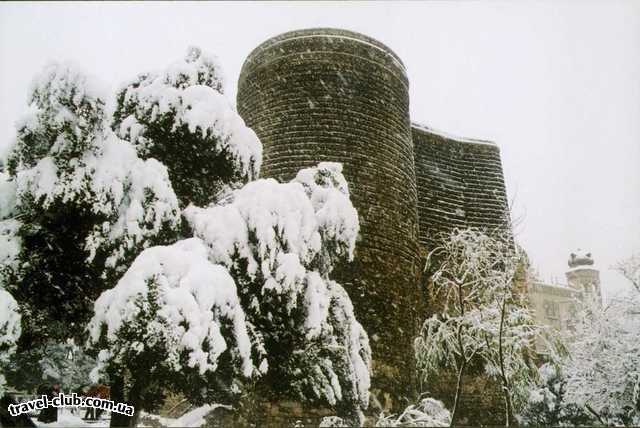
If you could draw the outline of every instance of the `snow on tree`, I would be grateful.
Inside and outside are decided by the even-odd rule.
[[[335,416],[326,416],[325,418],[324,416],[320,422],[319,427],[320,428],[342,427],[349,426],[349,423],[343,419],[339,417]]]
[[[6,173],[0,171],[0,220],[8,219],[14,216],[16,203],[16,188],[15,184]]]
[[[154,159],[141,160],[131,145],[119,139],[105,127],[102,95],[94,90],[83,92],[83,85],[89,86],[88,80],[68,65],[51,64],[36,81],[32,97],[32,108],[36,107],[18,130],[18,138],[8,167],[15,177],[17,188],[17,207],[19,211],[37,207],[45,210],[59,203],[86,210],[102,223],[95,225],[87,241],[91,261],[101,246],[108,246],[105,252],[112,253],[107,259],[107,266],[113,268],[133,248],[158,234],[166,224],[176,226],[179,216],[175,197],[164,166]],[[34,157],[34,144],[39,155]]]
[[[349,297],[340,284],[328,279],[334,262],[341,259],[351,260],[359,228],[357,213],[350,202],[348,189],[339,164],[321,163],[316,167],[302,170],[291,183],[279,183],[272,179],[254,181],[235,191],[225,203],[207,208],[187,207],[185,215],[196,236],[206,242],[211,262],[227,267],[237,284],[241,302],[249,321],[263,337],[267,359],[262,366],[269,369],[263,379],[280,393],[334,407],[340,416],[355,422],[362,422],[362,410],[368,406],[371,354],[366,333],[355,318]]]
[[[195,47],[190,47],[185,58],[156,73],[141,74],[134,81],[124,84],[117,94],[117,103],[112,127],[120,137],[132,143],[142,159],[155,158],[167,166],[172,184],[183,208],[190,203],[205,206],[216,200],[216,195],[229,187],[236,188],[257,177],[261,162],[262,147],[255,133],[247,127],[222,93],[223,82],[216,59]]]
[[[112,279],[122,272],[139,251],[146,247],[166,240],[181,223],[178,203],[164,166],[154,159],[142,160],[130,144],[117,138],[106,124],[104,95],[93,80],[69,64],[50,63],[34,80],[29,93],[29,111],[17,125],[17,136],[7,161],[10,185],[1,185],[2,198],[15,198],[14,215],[22,222],[15,227],[22,246],[16,262],[20,269],[11,272],[11,277],[3,279],[23,306],[27,330],[23,336],[27,343],[54,335],[64,339],[70,334],[81,331],[83,322],[88,318],[92,301]]]
[[[15,146],[8,158],[7,167],[12,176],[18,170],[34,167],[43,158],[50,157],[57,161],[79,157],[92,146],[94,140],[102,134],[104,127],[105,102],[101,94],[102,90],[97,82],[78,70],[71,64],[49,63],[33,81],[29,90],[29,110],[17,124],[17,136]]]
[[[572,340],[568,346],[569,356],[563,361],[561,368],[567,379],[566,394],[567,402],[577,404],[592,414],[599,423],[606,425],[629,425],[636,426],[640,424],[640,310],[640,297],[636,293],[621,299],[615,299],[603,308],[598,302],[586,302],[578,315],[578,321]]]
[[[506,421],[508,425],[514,422],[515,413],[525,406],[531,385],[537,376],[534,363],[535,340],[541,336],[543,329],[535,324],[531,313],[522,300],[525,295],[519,295],[514,289],[514,281],[519,262],[518,255],[509,254],[500,244],[496,248],[497,271],[491,281],[494,288],[487,290],[489,297],[488,305],[484,309],[483,335],[486,347],[481,354],[487,375],[499,381],[501,385],[505,403]]]
[[[444,366],[453,369],[457,375],[451,419],[453,425],[456,421],[466,373],[474,361],[481,361],[485,367],[487,375],[496,379],[501,384],[508,424],[513,420],[514,404],[523,404],[532,371],[528,356],[534,345],[533,341],[538,332],[530,314],[514,289],[516,275],[521,264],[520,256],[514,249],[510,237],[490,236],[474,229],[454,230],[443,242],[428,255],[427,270],[432,270],[430,280],[435,298],[440,299],[441,308],[423,324],[421,334],[415,339],[415,352],[418,370],[423,383],[428,383]]]
[[[531,385],[527,402],[518,418],[521,424],[527,426],[578,426],[593,425],[597,422],[590,414],[574,403],[567,402],[566,396],[567,386],[567,379],[554,357],[552,361],[544,364],[538,369],[539,374],[537,383]]]
[[[103,293],[95,303],[95,314],[88,327],[90,345],[99,351],[99,363],[96,374],[108,374],[112,379],[121,379],[129,385],[126,400],[138,411],[158,403],[148,402],[148,390],[181,389],[194,401],[227,399],[238,386],[234,383],[236,378],[247,378],[259,374],[258,364],[253,363],[260,355],[261,345],[253,335],[251,326],[247,322],[236,291],[236,285],[225,267],[211,263],[207,257],[207,248],[199,238],[190,238],[169,246],[152,247],[142,252],[114,288]]]
[[[404,411],[398,415],[391,415],[387,416],[381,415],[376,422],[376,427],[446,427],[451,425],[451,413],[445,408],[443,403],[432,398],[423,398],[418,405],[410,405]]]
[[[4,373],[4,366],[7,364],[10,357],[16,350],[16,345],[21,333],[21,317],[18,309],[18,305],[13,296],[4,289],[0,288],[0,397],[4,396],[4,391],[6,383]]]
[[[640,293],[640,253],[635,253],[628,258],[617,263],[614,267],[614,269],[624,276],[628,280],[629,280],[635,289]]]
[[[75,392],[81,388],[88,386],[91,382],[89,376],[96,363],[95,359],[86,354],[82,348],[76,344],[72,338],[64,342],[57,342],[53,340],[46,341],[42,346],[36,347],[16,353],[5,367],[5,374],[8,383],[25,391],[35,391],[41,384],[50,382],[54,380],[61,384],[61,389],[66,393]]]
[[[18,221],[13,219],[7,219],[5,220],[0,220],[0,287],[6,287],[13,273],[19,269],[18,258],[21,248],[21,237],[17,234],[22,224]]]
[[[21,247],[21,239],[17,233],[22,223],[15,218],[16,193],[15,182],[9,179],[7,174],[0,172],[0,288],[4,288],[8,286],[9,279],[18,268],[18,258]]]

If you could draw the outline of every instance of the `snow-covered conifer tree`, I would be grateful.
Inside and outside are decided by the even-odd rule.
[[[85,353],[83,349],[72,338],[64,342],[48,341],[41,346],[22,351],[14,355],[6,366],[5,374],[8,383],[24,391],[34,391],[49,379],[58,379],[61,383],[61,388],[65,393],[74,392],[80,388],[86,387],[91,383],[89,375],[96,364],[95,359]]]
[[[348,189],[339,164],[321,163],[318,167],[302,170],[291,183],[279,183],[272,179],[260,180],[250,183],[234,193],[232,202],[204,209],[193,207],[186,208],[185,214],[196,235],[208,245],[211,260],[227,267],[238,284],[238,290],[249,320],[263,336],[269,370],[265,379],[281,393],[288,394],[294,393],[298,398],[331,406],[348,419],[361,422],[361,410],[368,405],[370,350],[366,333],[354,317],[351,301],[343,288],[328,277],[336,260],[352,258],[359,227],[357,214],[349,199]]]
[[[352,258],[359,227],[357,214],[349,199],[348,189],[339,164],[321,163],[318,167],[302,170],[291,183],[279,183],[271,179],[254,181],[235,191],[217,205],[201,208],[191,205],[183,212],[196,236],[168,247],[149,248],[140,255],[114,289],[105,292],[96,302],[94,317],[90,324],[92,346],[100,352],[101,368],[113,378],[127,378],[124,390],[140,404],[141,391],[150,386],[177,389],[196,400],[227,398],[251,383],[264,382],[278,395],[329,406],[351,423],[362,423],[362,410],[368,406],[371,354],[366,333],[355,318],[350,300],[344,289],[328,277],[336,261]],[[209,394],[202,395],[202,385],[208,385]]]
[[[8,178],[0,188],[1,198],[15,200],[11,223],[3,222],[2,236],[19,246],[19,253],[10,269],[3,260],[2,280],[21,304],[25,326],[22,339],[28,347],[35,341],[58,337],[64,339],[81,331],[90,314],[92,302],[112,279],[118,276],[144,247],[170,239],[180,223],[178,203],[164,166],[154,159],[142,160],[130,144],[117,138],[107,126],[104,95],[92,79],[69,64],[50,63],[34,80],[29,93],[29,111],[17,125],[17,136],[7,161]]]
[[[15,218],[17,214],[15,211],[16,205],[16,193],[15,182],[11,180],[7,174],[0,172],[0,288],[7,287],[12,277],[18,268],[19,256],[22,241],[17,233],[22,223]]]
[[[13,276],[13,272],[17,270],[18,257],[21,246],[21,241],[17,233],[20,222],[14,219],[15,201],[15,187],[6,174],[0,171],[0,397],[4,396],[4,391],[6,380],[4,374],[11,355],[15,352],[17,343],[21,333],[21,315],[16,301],[10,293],[5,290],[9,279]]]
[[[191,47],[183,59],[172,64],[160,72],[141,74],[134,80],[123,85],[117,95],[117,103],[112,127],[120,137],[132,143],[142,159],[155,158],[167,166],[171,181],[182,207],[186,207],[189,203],[204,206],[216,200],[217,195],[230,187],[234,189],[257,177],[261,161],[261,145],[254,132],[245,126],[244,122],[222,93],[223,81],[217,59],[195,47]]]
[[[114,288],[103,293],[95,304],[95,315],[89,325],[90,343],[99,350],[99,363],[95,375],[106,374],[110,377],[116,396],[124,392],[123,399],[135,407],[137,415],[142,408],[149,410],[154,408],[163,389],[180,390],[194,402],[228,399],[239,386],[233,382],[238,378],[248,378],[259,372],[254,360],[260,358],[261,348],[247,322],[236,291],[236,286],[227,269],[208,260],[206,247],[199,238],[191,238],[169,246],[152,247],[142,252]],[[133,417],[126,423],[134,427],[138,417]]]
[[[19,312],[17,303],[13,297],[5,290],[0,287],[0,398],[4,395],[5,384],[6,384],[4,373],[5,367],[11,355],[15,352],[18,339],[21,333],[21,317]]]

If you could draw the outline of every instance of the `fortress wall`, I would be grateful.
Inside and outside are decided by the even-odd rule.
[[[508,230],[508,205],[499,148],[492,142],[453,137],[414,123],[412,129],[416,163],[415,169],[418,193],[419,243],[427,249],[432,248],[443,233],[449,233],[455,228],[475,227],[489,230]]]
[[[264,146],[262,176],[291,180],[299,169],[324,161],[341,162],[350,188],[351,198],[359,213],[361,229],[354,262],[337,269],[333,276],[345,286],[354,304],[356,315],[369,334],[374,360],[373,391],[391,392],[395,399],[410,394],[411,384],[408,378],[413,371],[412,341],[423,314],[418,317],[420,295],[417,284],[418,258],[416,192],[413,145],[409,115],[408,81],[403,64],[397,56],[383,44],[357,33],[331,29],[311,29],[286,33],[268,40],[256,48],[246,60],[239,79],[237,103],[239,113],[260,138]]]
[[[455,228],[473,227],[488,230],[508,231],[510,226],[503,220],[509,214],[499,148],[491,142],[454,137],[414,123],[412,129],[416,164],[417,200],[419,223],[419,241],[423,254],[436,246],[445,234],[449,234]],[[460,404],[460,424],[482,424],[498,425],[504,423],[504,414],[500,385],[487,377],[481,369],[477,367],[467,374],[464,392]],[[443,400],[450,409],[453,401],[456,376],[452,370],[443,370],[434,381],[426,387],[434,397]],[[437,311],[441,302],[429,300],[435,296],[428,294],[428,312]]]

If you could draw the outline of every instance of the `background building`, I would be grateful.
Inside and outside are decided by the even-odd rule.
[[[548,326],[563,334],[570,334],[576,320],[578,303],[587,299],[594,300],[601,304],[602,298],[599,270],[595,268],[592,253],[578,249],[577,251],[571,253],[568,262],[569,270],[565,273],[566,279],[566,284],[552,284],[534,280],[528,284],[528,292],[529,302],[534,312],[536,324]],[[545,344],[539,340],[537,347],[540,352],[545,353]]]

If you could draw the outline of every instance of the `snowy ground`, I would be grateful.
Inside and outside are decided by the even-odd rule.
[[[70,409],[64,408],[58,409],[58,422],[46,423],[39,422],[34,416],[32,419],[36,426],[41,427],[109,427],[109,419],[104,418],[104,417],[96,421],[87,421],[82,419],[81,417],[84,413],[84,409],[77,413],[73,414]]]
[[[191,411],[176,419],[163,417],[156,415],[148,414],[143,412],[141,417],[154,419],[160,423],[163,427],[199,427],[204,424],[206,415],[221,405],[205,405]],[[36,420],[36,418],[32,418],[37,427],[91,427],[95,428],[102,427],[108,427],[110,422],[108,414],[99,420],[95,421],[88,421],[84,420],[79,416],[84,413],[84,410],[73,415],[70,409],[59,409],[58,416],[58,421],[53,423],[42,423]],[[138,427],[144,427],[147,425],[139,424]]]
[[[207,405],[194,409],[187,413],[176,419],[162,417],[160,416],[143,413],[143,416],[154,419],[160,422],[162,426],[171,427],[199,427],[204,424],[206,416],[217,407],[228,407],[216,404],[214,405]],[[140,427],[143,425],[137,425]]]

